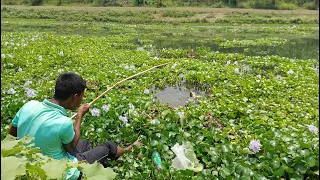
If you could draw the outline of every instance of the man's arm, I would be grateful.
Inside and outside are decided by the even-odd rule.
[[[76,116],[76,121],[74,123],[74,130],[75,134],[73,139],[70,143],[66,144],[63,144],[65,150],[70,153],[75,151],[77,145],[80,138],[80,128],[83,116],[89,111],[90,106],[89,104],[85,104],[81,106],[80,106]]]
[[[17,127],[16,127],[12,125],[11,126],[9,133],[11,135],[15,137],[17,137]]]

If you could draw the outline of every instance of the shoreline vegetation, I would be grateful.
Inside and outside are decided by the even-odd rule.
[[[236,0],[70,0],[66,1],[60,0],[17,0],[13,1],[9,0],[1,0],[1,5],[18,5],[41,6],[71,6],[104,7],[155,7],[160,8],[177,7],[199,7],[222,8],[241,8],[264,9],[291,10],[300,9],[319,10],[319,0],[295,0],[291,1],[285,0],[243,0],[242,1]]]
[[[77,72],[88,82],[88,88],[83,102],[90,102],[113,84],[127,77],[160,64],[170,63],[170,65],[126,82],[93,104],[91,112],[84,119],[80,134],[95,145],[111,140],[122,146],[139,138],[143,141],[144,146],[127,153],[116,161],[108,161],[109,168],[105,169],[97,164],[90,165],[85,163],[73,165],[82,171],[85,179],[96,179],[100,177],[112,179],[256,179],[319,179],[319,123],[319,11],[300,8],[291,10],[197,7],[174,7],[167,3],[175,1],[160,1],[168,5],[164,8],[150,7],[92,7],[94,4],[64,4],[57,6],[48,2],[59,2],[47,0],[42,6],[20,5],[2,5],[5,0],[1,0],[1,67],[2,71],[1,98],[1,156],[3,167],[11,167],[1,169],[3,176],[13,179],[61,179],[65,170],[71,166],[71,162],[49,159],[36,150],[23,146],[24,142],[7,137],[11,122],[21,106],[30,100],[42,100],[51,98],[56,77],[64,72]],[[171,149],[177,143],[191,143],[197,162],[203,165],[203,170],[198,172],[191,170],[178,170],[172,167],[172,161],[176,156]],[[152,163],[152,155],[153,149],[160,153],[163,170],[159,172]],[[174,108],[161,101],[167,99],[175,103],[178,98],[180,105]],[[169,95],[161,98],[156,95],[164,91]],[[208,0],[198,0],[198,2],[212,2]],[[22,0],[31,4],[32,0]],[[76,0],[67,0],[63,2],[73,2]],[[71,116],[75,112],[67,111]]]
[[[227,8],[214,8],[192,7],[161,8],[147,7],[94,7],[72,6],[36,6],[6,5],[2,5],[1,10],[1,19],[4,20],[8,18],[21,19],[41,19],[63,21],[107,22],[134,24],[174,23],[178,24],[183,23],[198,23],[241,24],[319,24],[319,11],[307,10],[273,10],[251,9]]]

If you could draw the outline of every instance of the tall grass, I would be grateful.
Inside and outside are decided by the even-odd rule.
[[[291,10],[299,8],[304,8],[314,10],[318,9],[319,4],[318,1],[308,0],[297,0],[293,1],[287,0],[241,0],[200,0],[139,0],[1,0],[1,5],[31,5],[35,6],[42,5],[51,5],[68,6],[72,5],[81,6],[98,6],[103,7],[107,6],[128,7],[138,6],[159,7],[186,7],[184,6],[193,7],[212,7],[217,8],[228,7],[265,9],[272,9]]]

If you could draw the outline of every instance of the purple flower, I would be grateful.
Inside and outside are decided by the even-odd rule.
[[[184,118],[184,112],[182,111],[180,112],[178,112],[178,114],[181,119]]]
[[[25,82],[24,87],[27,87],[33,82],[29,80]]]
[[[292,69],[291,69],[286,73],[290,75],[294,73]]]
[[[42,60],[42,56],[40,54],[39,58],[40,62]]]
[[[126,125],[128,122],[128,121],[127,117],[123,116],[120,116],[119,119],[120,120],[124,122]]]
[[[16,92],[13,88],[10,88],[7,93],[12,95],[13,94],[17,93]]]
[[[237,75],[239,73],[239,69],[237,68],[235,68],[234,71]]]
[[[36,95],[36,91],[30,88],[27,88],[25,89],[28,97],[30,98],[34,98]]]
[[[18,72],[22,72],[22,68],[20,66],[18,69]]]
[[[253,141],[252,139],[249,145],[249,147],[253,152],[257,153],[255,152],[259,152],[260,148],[260,144],[261,145],[259,140],[257,140],[253,139]]]
[[[102,107],[102,111],[103,110],[106,112],[108,112],[110,107],[110,105],[103,105]]]
[[[129,103],[129,108],[133,110],[135,108],[133,104],[131,103]]]
[[[63,51],[60,51],[59,54],[60,56],[64,56],[64,55]]]
[[[317,133],[318,132],[318,128],[315,126],[311,124],[312,125],[307,125],[309,129],[309,131],[313,133]]]
[[[128,68],[133,71],[134,69],[135,71],[135,66],[133,65],[132,65]]]
[[[92,116],[100,116],[100,110],[96,108],[93,108],[91,111]]]

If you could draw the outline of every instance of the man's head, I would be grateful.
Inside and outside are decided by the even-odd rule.
[[[56,82],[55,89],[54,99],[56,100],[65,102],[66,107],[64,108],[71,109],[76,109],[81,104],[85,89],[87,88],[86,85],[86,81],[78,75],[74,73],[68,72],[59,76]]]

